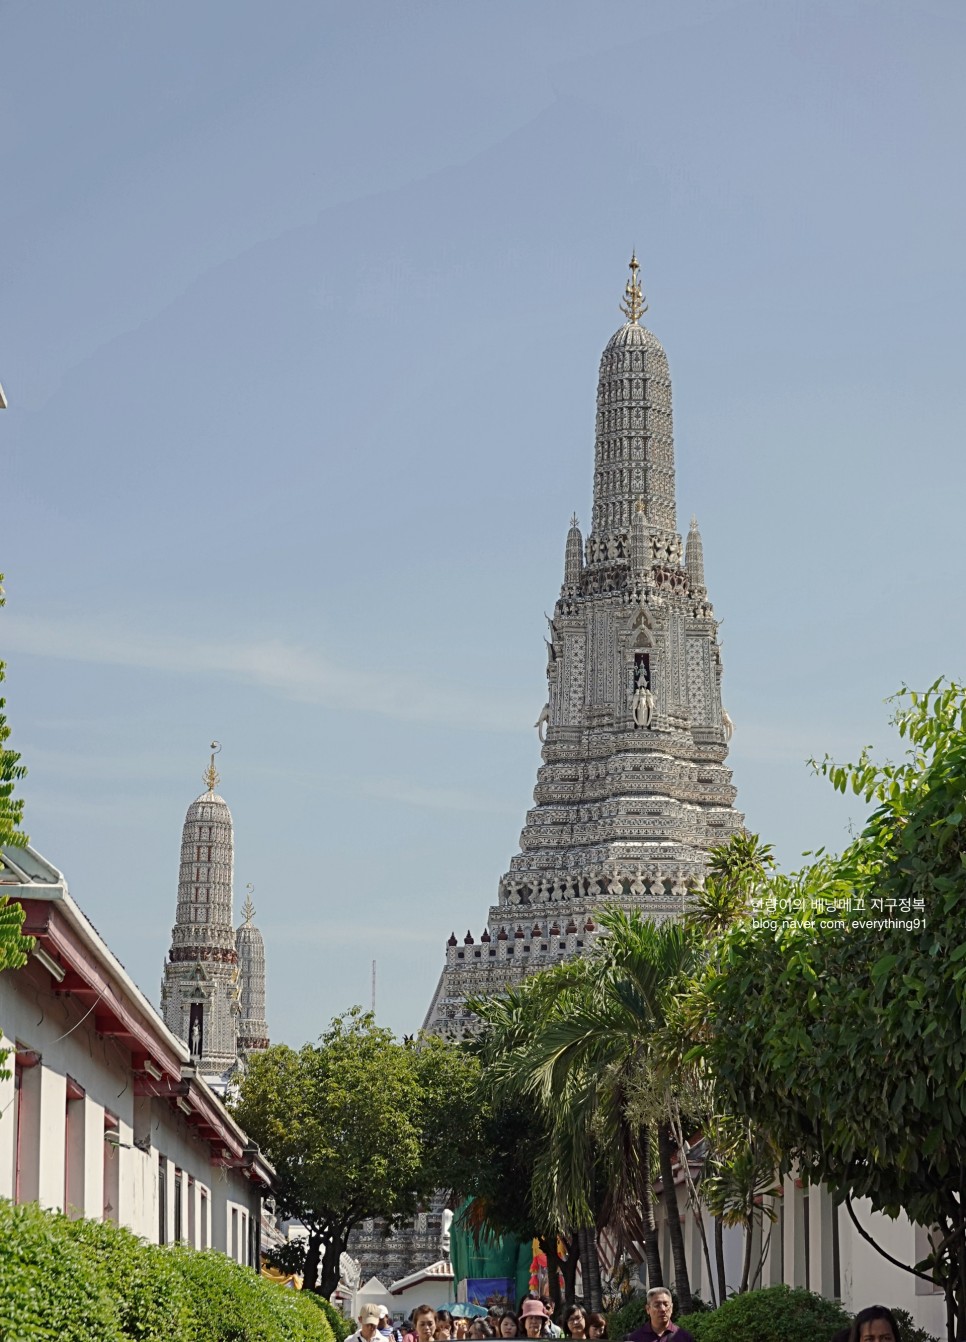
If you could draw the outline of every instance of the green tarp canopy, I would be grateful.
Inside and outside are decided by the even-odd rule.
[[[530,1269],[533,1254],[531,1241],[522,1242],[513,1236],[494,1236],[485,1232],[479,1233],[462,1225],[462,1218],[468,1203],[455,1214],[450,1231],[450,1255],[456,1283],[466,1280],[495,1279],[508,1279],[515,1284],[516,1301],[520,1300],[529,1289]]]

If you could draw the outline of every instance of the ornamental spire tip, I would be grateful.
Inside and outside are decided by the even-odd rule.
[[[213,792],[220,781],[220,777],[215,768],[215,755],[221,751],[221,744],[216,741],[212,741],[210,762],[202,777],[207,786],[208,792]]]
[[[636,324],[641,315],[649,309],[643,294],[638,278],[639,263],[636,257],[636,251],[632,251],[632,255],[629,265],[631,274],[625,286],[624,299],[620,305],[620,310],[628,319],[629,323]]]
[[[256,910],[251,898],[254,888],[253,883],[247,883],[246,887],[247,895],[242,911],[245,926],[250,926]]]

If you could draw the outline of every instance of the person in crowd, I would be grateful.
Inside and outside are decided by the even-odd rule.
[[[435,1316],[436,1325],[434,1334],[435,1342],[450,1342],[453,1335],[453,1315],[447,1310],[441,1309],[436,1311]]]
[[[524,1300],[520,1315],[525,1337],[531,1339],[546,1337],[550,1336],[548,1329],[548,1317],[546,1308],[541,1299],[528,1297]]]
[[[880,1305],[874,1305],[861,1310],[854,1319],[849,1337],[851,1342],[902,1342],[896,1320],[889,1309]]]
[[[672,1322],[673,1303],[670,1291],[664,1287],[652,1287],[647,1291],[646,1302],[648,1321],[641,1327],[628,1334],[627,1342],[663,1342],[665,1338],[670,1342],[694,1342],[693,1336],[687,1331]]]
[[[562,1338],[563,1331],[554,1320],[552,1308],[548,1300],[535,1291],[529,1291],[521,1302],[520,1319],[523,1326],[523,1304],[529,1301],[534,1301],[543,1305],[547,1322],[545,1336],[552,1338]]]
[[[379,1306],[372,1304],[365,1304],[361,1307],[358,1317],[359,1329],[351,1335],[345,1342],[371,1342],[378,1334],[381,1315]]]
[[[388,1309],[385,1305],[378,1306],[379,1312],[379,1317],[378,1330],[381,1337],[386,1342],[401,1342],[402,1334],[394,1328]]]
[[[574,1339],[578,1342],[584,1342],[587,1337],[587,1323],[585,1310],[579,1304],[573,1303],[565,1310],[562,1321],[565,1337]]]
[[[453,1342],[466,1342],[469,1330],[469,1321],[466,1317],[457,1315],[453,1319],[453,1333],[452,1331]]]
[[[602,1313],[596,1312],[592,1312],[587,1315],[586,1326],[587,1324],[587,1336],[590,1342],[596,1342],[596,1339],[607,1339],[607,1322],[606,1318]]]
[[[496,1337],[496,1331],[488,1317],[477,1317],[470,1322],[469,1337],[472,1342],[487,1342]]]
[[[519,1322],[517,1317],[514,1313],[507,1311],[502,1314],[500,1318],[498,1332],[501,1339],[516,1339],[519,1335]]]
[[[412,1330],[406,1334],[405,1342],[434,1342],[436,1319],[435,1310],[430,1306],[425,1304],[416,1307],[412,1314]]]

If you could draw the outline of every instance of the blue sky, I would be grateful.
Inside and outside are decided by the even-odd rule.
[[[559,590],[568,517],[589,515],[597,361],[614,328],[631,248],[638,248],[652,328],[668,350],[674,387],[679,527],[697,513],[724,647],[725,701],[737,727],[730,760],[747,820],[792,866],[805,848],[841,845],[858,813],[804,767],[808,756],[893,748],[882,700],[900,686],[963,673],[964,183],[962,157],[966,15],[958,3],[663,1],[639,3],[189,3],[0,4],[5,71],[0,87],[0,375],[11,407],[0,416],[1,565],[10,599],[0,622],[12,743],[24,756],[28,831],[137,979],[155,999],[174,914],[180,828],[216,736],[223,791],[236,819],[236,906],[250,881],[267,945],[271,1033],[296,1045],[318,1034],[335,1012],[369,999],[371,959],[377,959],[379,1019],[401,1031],[417,1027],[431,998],[449,931],[478,933],[517,843],[540,759],[532,725],[545,698],[543,620]]]

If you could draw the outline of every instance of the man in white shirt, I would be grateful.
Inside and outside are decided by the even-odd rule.
[[[358,1317],[359,1329],[348,1337],[345,1342],[372,1342],[373,1338],[379,1333],[380,1309],[376,1304],[364,1304],[361,1309]]]

